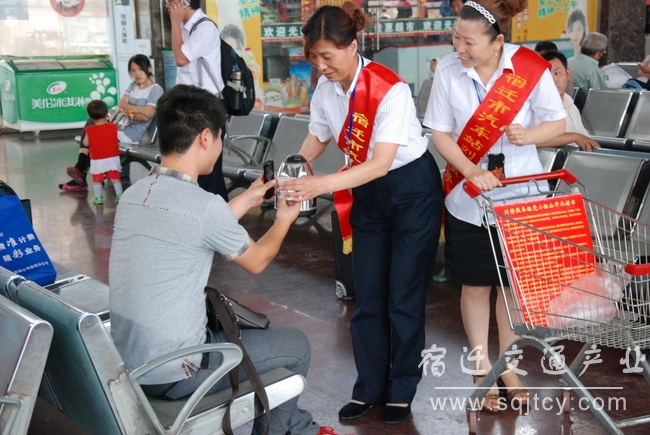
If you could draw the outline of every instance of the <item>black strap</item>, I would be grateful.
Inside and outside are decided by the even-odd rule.
[[[189,34],[190,36],[199,24],[205,21],[209,21],[212,22],[218,29],[218,27],[214,21],[208,17],[204,17],[200,19],[191,27]]]
[[[240,338],[240,334],[237,322],[236,316],[232,311],[224,302],[219,291],[213,288],[205,287],[209,299],[218,317],[220,323],[230,342],[239,346],[243,353],[243,358],[240,365],[244,370],[248,377],[260,402],[264,409],[268,423],[264,431],[264,435],[268,435],[270,424],[270,408],[266,392],[261,380]],[[227,435],[233,435],[230,418],[230,412],[231,406],[239,391],[239,372],[238,367],[230,371],[229,376],[231,384],[232,392],[222,423],[222,430]]]

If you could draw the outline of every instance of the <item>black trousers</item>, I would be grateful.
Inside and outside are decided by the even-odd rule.
[[[353,231],[353,272],[356,285],[356,304],[351,323],[353,347],[358,377],[353,390],[352,398],[367,403],[411,403],[421,376],[421,353],[425,347],[425,292],[433,270],[438,244],[442,216],[443,198],[439,169],[428,150],[422,157],[401,168],[391,171],[385,176],[353,189],[354,201],[350,218]]]
[[[229,201],[225,182],[222,169],[223,163],[223,152],[217,160],[211,173],[207,175],[200,175],[197,181],[200,187],[207,191],[220,196],[227,202]]]
[[[207,175],[200,175],[197,181],[199,186],[205,190],[214,194],[219,195],[227,202],[229,202],[227,190],[223,174],[223,151],[217,160],[211,173]],[[221,129],[221,134],[222,144],[224,140],[226,132],[225,127]]]

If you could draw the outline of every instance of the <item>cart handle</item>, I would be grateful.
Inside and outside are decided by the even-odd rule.
[[[506,178],[499,180],[503,186],[522,183],[526,183],[530,181],[541,181],[553,179],[562,179],[566,184],[571,185],[578,181],[578,178],[565,169],[555,171],[546,173],[527,175],[525,176]],[[481,194],[481,190],[470,181],[466,180],[463,184],[463,189],[470,197],[475,198]]]
[[[646,263],[648,264],[627,264],[625,267],[625,272],[633,276],[639,276],[646,275],[650,274],[650,263]]]

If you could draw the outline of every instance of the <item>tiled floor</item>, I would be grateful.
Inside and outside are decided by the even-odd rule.
[[[331,203],[319,200],[317,216],[300,219],[294,225],[277,259],[259,276],[251,276],[233,264],[215,258],[210,284],[244,303],[269,314],[272,324],[291,324],[303,330],[310,338],[312,349],[312,364],[300,405],[311,412],[320,424],[333,426],[341,434],[371,435],[400,434],[407,435],[464,434],[468,429],[464,407],[453,409],[449,403],[444,410],[433,408],[437,400],[463,398],[471,393],[471,377],[462,372],[463,347],[467,345],[459,310],[459,288],[456,284],[431,282],[427,296],[427,345],[446,348],[444,374],[435,377],[430,370],[423,378],[412,406],[413,416],[399,425],[389,426],[381,423],[378,409],[373,409],[364,417],[346,424],[337,420],[337,411],[349,398],[356,374],[351,349],[349,323],[354,303],[337,300],[334,294],[334,263],[330,219]],[[110,187],[105,194],[108,200],[104,206],[92,206],[90,193],[62,193],[56,184],[66,181],[65,168],[76,160],[77,147],[73,140],[76,131],[45,132],[37,139],[30,133],[0,134],[0,176],[22,196],[32,200],[35,229],[53,260],[67,267],[106,282],[115,206],[111,203],[113,191]],[[530,388],[535,400],[527,413],[511,409],[494,414],[481,413],[478,434],[606,434],[604,430],[589,411],[580,410],[578,401],[574,399],[571,414],[561,414],[557,401],[561,399],[557,376],[543,374],[541,365],[543,354],[527,348],[519,367],[529,372],[522,381]],[[623,367],[619,362],[625,351],[602,348],[601,363],[592,364],[580,378],[588,386],[593,394],[604,398],[606,410],[611,396],[625,396],[625,404],[619,400],[619,411],[611,414],[616,419],[641,415],[649,409],[648,386],[640,375],[622,374]],[[85,433],[66,418],[62,413],[39,400],[34,413],[29,434],[81,434]],[[270,225],[274,211],[258,209],[248,213],[241,221],[254,238],[259,238]],[[568,361],[579,351],[581,344],[566,341],[564,353]],[[147,174],[141,166],[131,168],[131,183]],[[625,430],[625,434],[647,434],[650,425]],[[434,272],[443,268],[440,255]],[[248,430],[245,426],[236,432],[243,435]],[[490,332],[497,333],[493,322]],[[614,390],[601,387],[621,387]]]

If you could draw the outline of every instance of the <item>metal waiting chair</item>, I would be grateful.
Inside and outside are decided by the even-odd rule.
[[[417,96],[415,101],[416,111],[416,115],[421,124],[424,118],[432,87],[433,79],[429,78],[423,81],[419,92]]]
[[[52,326],[47,322],[41,319],[4,297],[0,297],[0,435],[26,435],[28,430],[37,397],[53,334]]]
[[[638,94],[638,98],[626,132],[626,138],[631,142],[631,146],[633,150],[646,152],[650,151],[650,91],[643,91]]]
[[[132,144],[120,143],[120,153],[122,166],[126,166],[132,162],[137,162],[144,166],[148,170],[152,169],[150,163],[159,163],[161,158],[159,147],[157,143],[158,130],[157,127],[156,115],[154,114],[151,119],[151,122],[141,140],[138,144]]]
[[[242,354],[237,346],[229,343],[207,344],[179,350],[156,359],[129,373],[106,328],[96,314],[79,309],[58,295],[30,281],[24,281],[17,286],[14,293],[20,305],[51,323],[55,330],[45,371],[62,410],[70,418],[91,434],[197,434],[221,434],[221,424],[230,395],[230,389],[206,397],[205,392],[224,375],[239,364]],[[145,396],[137,381],[139,376],[166,362],[183,356],[207,351],[223,353],[223,365],[189,398],[173,401],[153,399]],[[301,393],[305,384],[304,378],[285,369],[276,369],[261,375],[272,409]],[[239,395],[231,407],[232,428],[238,427],[261,414],[255,402],[255,395],[249,383],[241,383]]]
[[[243,174],[246,169],[262,167],[267,150],[271,142],[271,131],[276,125],[279,116],[273,116],[270,112],[252,111],[249,115],[241,117],[232,117],[227,124],[223,148],[223,175],[230,180],[227,186],[228,193],[239,187],[247,187],[248,183],[244,179]]]
[[[630,90],[597,90],[591,89],[587,97],[582,113],[583,124],[589,133],[592,139],[598,142],[601,146],[609,148],[622,149],[626,148],[627,141],[625,134],[634,100],[634,92]]]
[[[589,199],[605,207],[633,218],[637,218],[641,201],[648,187],[650,180],[650,161],[644,158],[608,154],[597,152],[574,152],[569,153],[565,161],[564,168],[576,176],[584,188],[580,187],[581,192]],[[557,187],[562,190],[565,186],[561,180]]]

